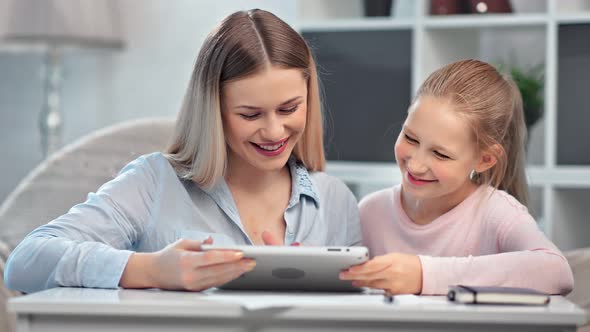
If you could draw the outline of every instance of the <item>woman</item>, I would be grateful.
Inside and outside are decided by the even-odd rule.
[[[227,17],[206,39],[200,51],[177,123],[172,143],[166,151],[140,157],[125,167],[116,178],[89,195],[87,201],[74,207],[66,214],[35,230],[14,250],[7,263],[5,281],[9,288],[29,292],[57,286],[184,289],[197,291],[223,284],[252,269],[256,263],[233,251],[200,252],[201,243],[232,244],[275,244],[354,245],[360,243],[361,237],[356,199],[342,182],[321,172],[326,164],[323,150],[320,102],[315,64],[304,39],[283,21],[265,10],[239,11]]]

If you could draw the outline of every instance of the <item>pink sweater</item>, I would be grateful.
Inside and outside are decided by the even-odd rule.
[[[364,198],[359,204],[364,243],[369,249],[373,257],[393,252],[399,252],[419,255],[422,264],[423,274],[422,294],[446,294],[449,285],[459,284],[522,287],[527,287],[553,294],[567,294],[573,289],[573,275],[567,262],[557,247],[545,237],[526,208],[508,193],[483,185],[456,207],[426,225],[419,225],[412,222],[401,206],[400,193],[401,187],[397,186],[376,192]]]

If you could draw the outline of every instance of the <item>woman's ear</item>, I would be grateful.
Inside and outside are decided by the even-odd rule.
[[[480,154],[477,165],[474,169],[477,173],[482,173],[493,167],[497,162],[498,158],[503,152],[503,150],[499,144],[494,144],[489,148],[485,150]]]

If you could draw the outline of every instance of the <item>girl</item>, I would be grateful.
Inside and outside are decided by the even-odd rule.
[[[198,56],[171,144],[165,152],[142,156],[125,167],[116,178],[89,195],[87,201],[74,207],[66,214],[32,232],[13,252],[7,263],[5,282],[10,289],[31,292],[56,286],[150,288],[201,290],[226,283],[254,267],[254,261],[243,259],[240,252],[222,251],[200,252],[201,242],[224,244],[290,244],[301,242],[317,245],[355,245],[362,241],[356,199],[342,182],[321,172],[325,166],[322,138],[322,121],[315,65],[309,49],[302,37],[283,21],[265,10],[238,11],[228,17],[206,38]]]
[[[527,209],[527,187],[524,169],[525,126],[520,93],[512,80],[502,77],[491,65],[475,60],[466,60],[450,64],[432,73],[421,86],[409,109],[407,118],[395,145],[395,156],[403,176],[401,185],[371,194],[359,203],[364,242],[375,257],[367,263],[351,268],[340,275],[342,279],[353,280],[356,285],[383,289],[392,294],[446,294],[449,285],[459,284],[527,287],[554,294],[565,294],[571,291],[573,285],[572,273],[563,255],[540,231]]]

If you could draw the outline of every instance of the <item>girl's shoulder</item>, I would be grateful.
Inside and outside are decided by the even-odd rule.
[[[504,190],[496,189],[490,186],[484,188],[484,196],[487,200],[487,206],[492,209],[498,209],[511,211],[523,213],[528,213],[528,209],[513,196]]]
[[[485,219],[489,222],[502,223],[507,222],[511,223],[519,220],[524,221],[524,220],[529,221],[534,220],[529,212],[528,208],[521,203],[513,196],[503,190],[496,189],[492,187],[484,188],[484,193],[482,200],[483,206],[481,207]]]
[[[381,213],[385,210],[386,211],[394,211],[397,205],[396,199],[399,199],[399,186],[395,186],[376,191],[372,193],[368,194],[361,199],[359,203],[359,210],[363,213],[372,213],[376,211],[380,211]]]
[[[392,203],[395,199],[396,193],[398,188],[396,186],[390,187],[379,190],[368,194],[361,199],[358,205],[364,207],[369,207],[377,205],[380,205],[384,203]]]

